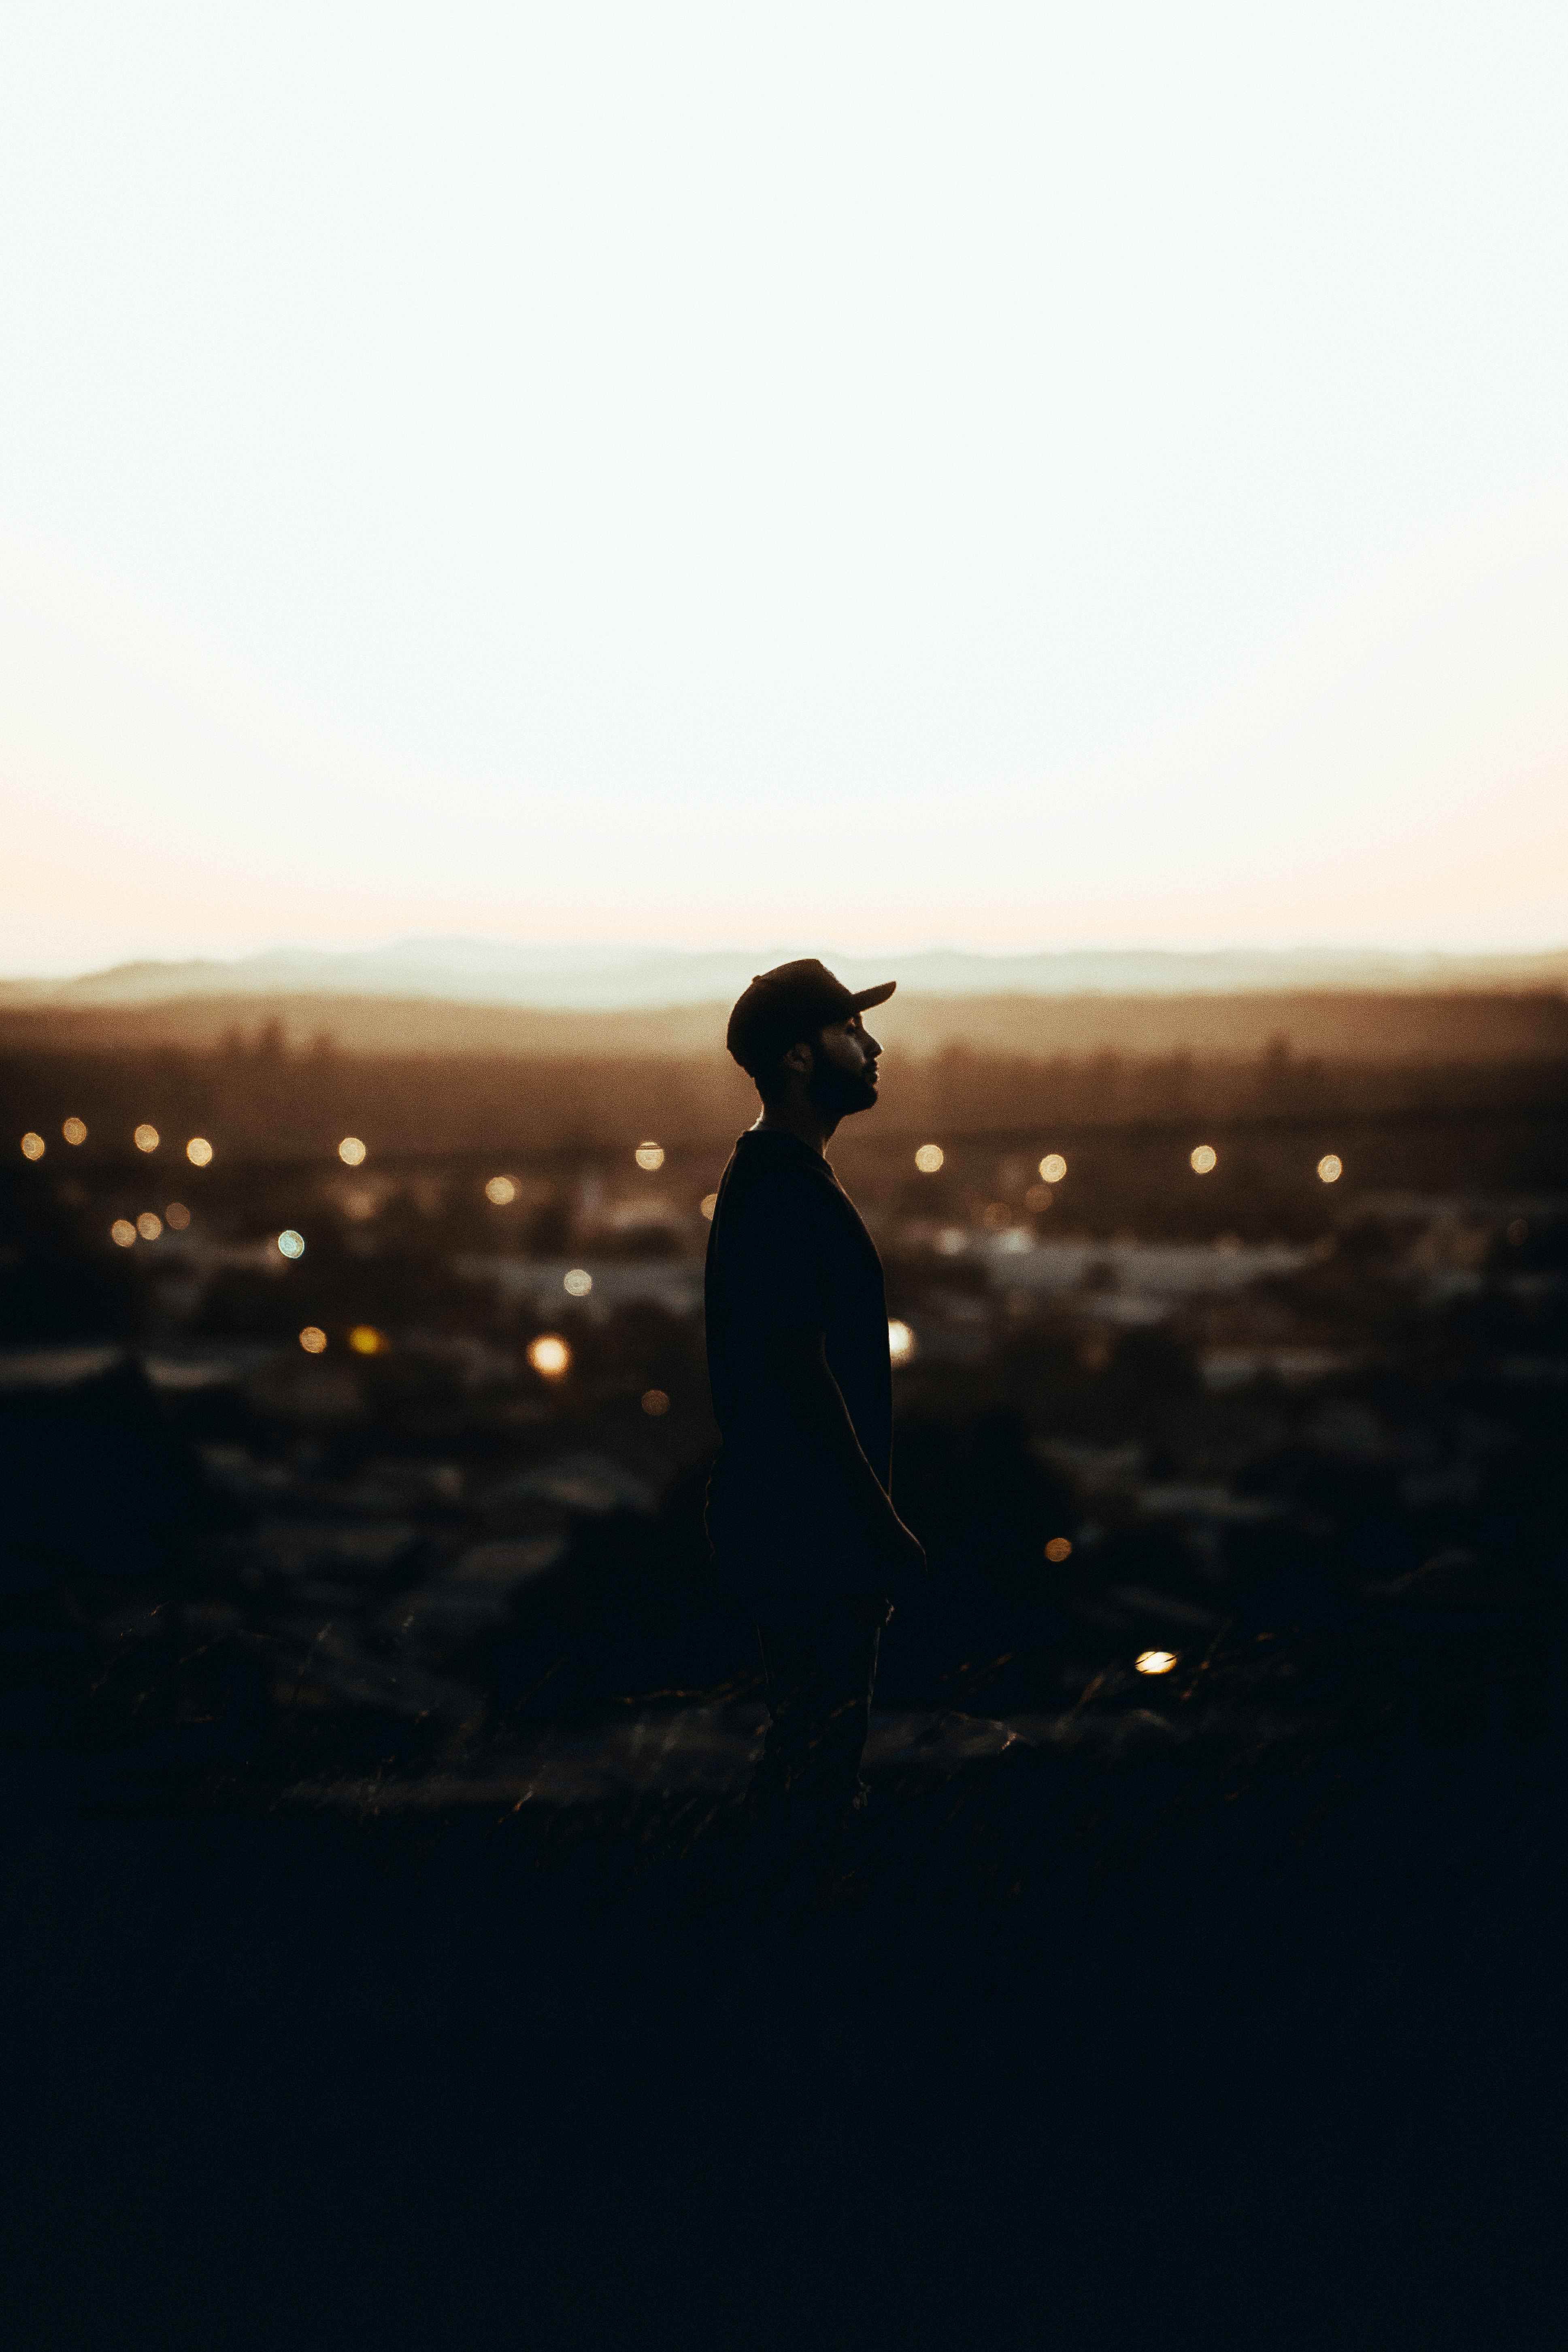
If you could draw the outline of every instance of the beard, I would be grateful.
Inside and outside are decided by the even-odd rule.
[[[870,1069],[858,1074],[845,1072],[817,1054],[806,1088],[808,1097],[817,1108],[837,1120],[874,1106],[878,1100],[878,1087]]]

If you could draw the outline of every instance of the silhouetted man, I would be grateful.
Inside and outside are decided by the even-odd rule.
[[[726,1044],[759,1087],[763,1112],[738,1142],[720,1184],[707,1253],[707,1344],[714,1410],[724,1441],[709,1488],[708,1525],[718,1563],[755,1606],[772,1726],[748,1800],[752,1822],[770,1842],[826,1864],[858,1790],[880,1631],[893,1599],[924,1575],[924,1553],[890,1503],[891,1381],[884,1283],[877,1249],[824,1154],[839,1120],[877,1102],[879,1046],[860,1015],[892,994],[895,982],[854,993],[814,959],[760,974],[732,1008]]]

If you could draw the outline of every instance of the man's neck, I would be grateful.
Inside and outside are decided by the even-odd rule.
[[[825,1155],[826,1143],[836,1130],[839,1120],[823,1112],[816,1105],[803,1096],[766,1104],[753,1125],[752,1132],[789,1133],[820,1155]]]

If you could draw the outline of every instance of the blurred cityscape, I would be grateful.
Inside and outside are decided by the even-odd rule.
[[[763,1723],[753,1636],[710,1572],[700,1515],[712,1448],[700,1328],[705,1211],[750,1092],[721,1060],[391,1058],[296,1048],[267,1025],[208,1051],[7,1045],[0,1057],[9,1144],[0,1294],[0,1415],[7,1482],[4,1716],[10,1742],[110,1754],[198,1786],[389,1805],[737,1788]],[[885,1257],[898,1406],[896,1498],[930,1550],[931,1590],[889,1629],[869,1763],[948,1765],[1016,1747],[1459,1735],[1542,1722],[1557,1703],[1568,1296],[1568,1143],[1561,1060],[1537,1055],[1399,1062],[1303,1060],[1279,1036],[1256,1055],[889,1057],[883,1108],[840,1131],[831,1155]]]

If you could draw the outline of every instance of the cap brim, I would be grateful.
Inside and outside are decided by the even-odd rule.
[[[876,987],[853,993],[850,1001],[852,1009],[858,1013],[884,1003],[895,992],[897,983],[894,980]]]

